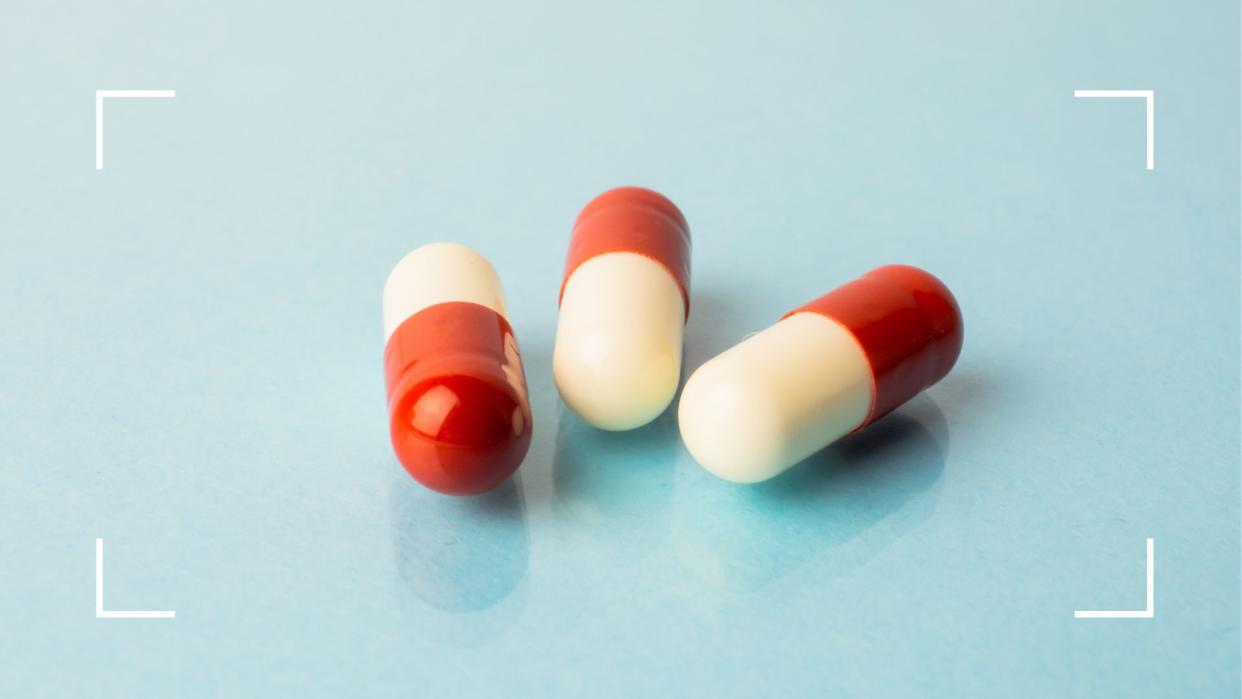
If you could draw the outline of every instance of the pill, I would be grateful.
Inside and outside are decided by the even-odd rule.
[[[518,468],[531,442],[531,414],[517,342],[507,316],[502,286],[493,267],[473,249],[456,243],[432,243],[414,250],[397,263],[388,278],[383,291],[383,316],[386,339],[384,355],[391,442],[398,460],[417,481],[438,492],[457,495],[481,494],[501,484]]]
[[[894,265],[879,268],[785,315],[780,321],[701,365],[686,382],[678,409],[679,428],[689,452],[704,468],[724,479],[745,484],[767,480],[838,439],[881,418],[945,376],[958,358],[963,340],[962,318],[955,298],[937,278],[915,267]]]
[[[680,381],[684,327],[689,309],[690,237],[686,219],[672,202],[652,190],[625,186],[599,195],[581,211],[574,225],[560,294],[558,323],[553,354],[553,374],[558,391],[569,408],[590,425],[608,430],[628,430],[647,424],[661,414],[672,401]]]

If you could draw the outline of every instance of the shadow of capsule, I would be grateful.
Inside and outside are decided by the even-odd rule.
[[[665,507],[671,492],[672,471],[677,455],[678,434],[671,408],[651,423],[640,428],[625,432],[610,432],[594,428],[581,421],[569,409],[562,406],[558,422],[553,460],[553,483],[558,507],[590,523],[608,522],[622,524],[648,516]]]
[[[943,416],[931,399],[920,398],[859,433],[843,439],[768,482],[748,486],[724,482],[697,467],[685,469],[674,490],[672,536],[681,565],[700,583],[727,591],[748,592],[781,577],[810,556],[827,556],[831,576],[864,562],[930,515],[934,508],[935,486],[943,474],[948,437]]]
[[[419,620],[420,631],[436,640],[454,645],[477,646],[499,636],[520,614],[523,601],[512,594],[525,577],[530,553],[525,508],[519,483],[513,478],[489,493],[471,497],[451,497],[432,492],[405,476],[395,481],[390,496],[397,574],[418,603],[408,608]]]

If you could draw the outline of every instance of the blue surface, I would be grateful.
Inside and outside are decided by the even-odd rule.
[[[1237,3],[935,3],[690,3],[426,5],[205,2],[174,9],[159,3],[6,3],[0,15],[0,551],[0,696],[566,695],[1239,696],[1239,589],[1239,9]],[[594,433],[562,409],[549,374],[557,286],[572,217],[593,194],[627,182],[662,190],[686,211],[695,239],[688,370],[806,300],[885,262],[915,263],[936,273],[958,294],[966,319],[966,349],[951,376],[889,419],[762,487],[729,486],[696,467],[680,444],[672,414],[633,434]],[[532,395],[536,436],[518,480],[486,498],[454,501],[422,491],[400,470],[386,442],[378,294],[389,267],[410,248],[444,238],[474,245],[494,262],[506,284]],[[98,89],[176,89],[176,99],[108,102],[105,170],[93,170],[93,92]],[[105,539],[108,609],[176,609],[176,620],[97,620],[93,614],[94,538]],[[1073,99],[1079,88],[1156,90],[1156,170],[1144,170],[1142,100]],[[1074,620],[1073,609],[1142,609],[1146,537],[1156,539],[1156,614],[1153,620]]]

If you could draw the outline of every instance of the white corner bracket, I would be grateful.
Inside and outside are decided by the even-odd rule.
[[[1114,611],[1074,611],[1074,618],[1138,618],[1149,619],[1154,618],[1154,541],[1151,537],[1146,542],[1147,563],[1146,574],[1146,608],[1142,610]]]
[[[1144,98],[1146,102],[1146,170],[1154,170],[1154,90],[1087,90],[1074,90],[1074,98]]]
[[[103,606],[103,539],[97,537],[95,541],[96,556],[95,579],[95,618],[109,618],[113,619],[122,618],[175,618],[175,611],[113,611],[105,610]]]
[[[103,108],[105,98],[175,98],[175,90],[95,90],[95,170],[103,170]]]

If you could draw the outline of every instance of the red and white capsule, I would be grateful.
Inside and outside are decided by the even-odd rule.
[[[656,191],[626,186],[603,193],[586,205],[575,222],[560,297],[560,309],[553,359],[554,380],[563,399],[576,414],[591,425],[608,430],[629,430],[646,424],[661,414],[672,401],[680,381],[684,327],[688,313],[690,238],[687,221],[675,205]]]
[[[498,486],[518,468],[531,442],[531,413],[517,342],[507,319],[503,291],[495,270],[480,254],[462,244],[434,243],[418,248],[399,261],[388,277],[382,296],[386,342],[384,357],[391,439],[397,458],[416,480],[435,491],[457,495],[479,494]]]
[[[702,365],[686,382],[679,405],[679,427],[688,450],[702,466],[723,479],[741,483],[764,482],[845,435],[869,425],[944,377],[956,362],[963,340],[961,312],[952,294],[937,278],[917,268],[896,265],[881,267],[785,315],[778,323],[752,336]]]

